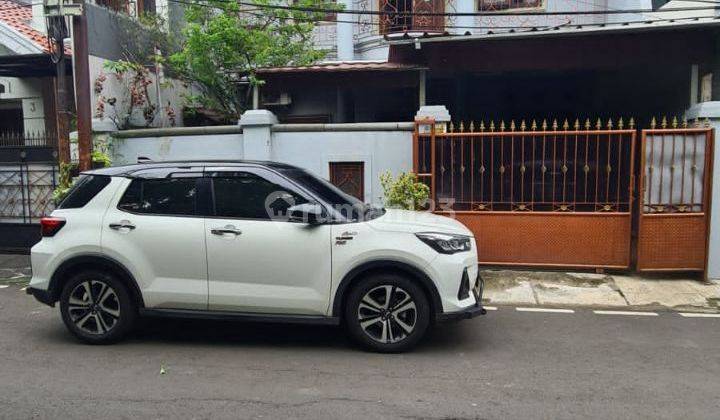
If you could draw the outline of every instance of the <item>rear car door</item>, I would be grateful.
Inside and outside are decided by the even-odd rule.
[[[204,222],[199,205],[198,194],[203,172],[191,172],[170,173],[158,178],[146,178],[126,179],[116,204],[110,206],[103,219],[102,232],[102,244],[103,252],[128,267],[136,278],[147,307],[207,310],[208,291]]]
[[[206,175],[212,191],[213,203],[206,225],[206,235],[209,282],[209,306],[211,310],[227,310],[259,313],[325,315],[329,303],[331,264],[331,225],[314,225],[290,222],[270,215],[284,215],[289,205],[310,202],[311,198],[278,174],[259,167],[241,169],[206,168]]]

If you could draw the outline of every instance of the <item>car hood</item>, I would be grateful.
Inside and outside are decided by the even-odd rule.
[[[371,227],[378,230],[386,231],[416,233],[421,232],[435,232],[473,236],[473,233],[464,225],[453,218],[442,216],[425,211],[416,211],[393,209],[387,209],[384,215],[368,222]]]

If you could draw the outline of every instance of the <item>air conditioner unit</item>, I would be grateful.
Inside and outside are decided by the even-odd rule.
[[[263,92],[262,99],[262,104],[266,106],[286,106],[291,104],[291,97],[289,93],[285,92]]]

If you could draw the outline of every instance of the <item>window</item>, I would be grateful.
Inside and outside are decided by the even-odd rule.
[[[118,208],[129,212],[147,214],[176,215],[196,215],[197,178],[170,178],[168,179],[139,179],[133,180],[118,204]]]
[[[501,11],[513,9],[518,9],[539,8],[543,6],[543,0],[478,0],[478,11],[483,12]]]
[[[332,183],[346,193],[364,202],[364,162],[329,162],[330,178]]]
[[[276,217],[282,218],[286,216],[288,208],[293,205],[307,203],[308,201],[296,193],[290,192],[285,188],[254,174],[245,172],[235,172],[225,173],[219,172],[213,174],[213,191],[216,216],[224,217],[269,220]]]
[[[97,176],[87,175],[81,177],[79,181],[72,187],[68,194],[57,207],[61,209],[82,208],[110,183],[110,177],[106,176]]]

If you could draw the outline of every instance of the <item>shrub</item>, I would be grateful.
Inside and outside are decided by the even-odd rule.
[[[392,174],[388,171],[380,175],[380,181],[384,191],[385,199],[385,205],[390,208],[395,208],[411,210],[421,210],[426,208],[430,190],[428,186],[418,181],[417,175],[411,172],[398,174],[397,178],[393,178]]]

